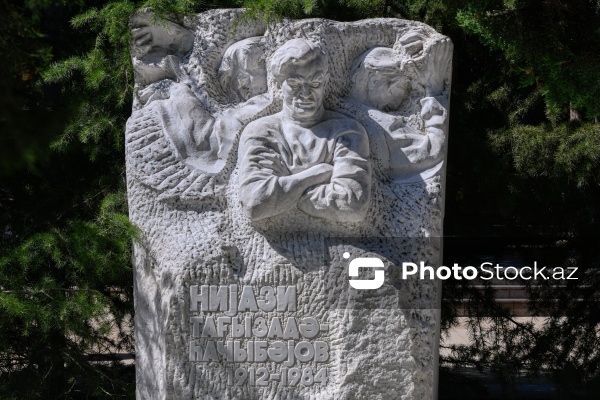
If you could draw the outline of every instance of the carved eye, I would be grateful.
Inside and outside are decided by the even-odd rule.
[[[299,88],[300,87],[300,83],[298,81],[294,80],[287,80],[286,83],[294,90]]]
[[[321,82],[316,81],[309,83],[309,86],[313,88],[317,88],[321,86]]]

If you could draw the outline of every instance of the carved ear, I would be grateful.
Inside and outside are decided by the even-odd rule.
[[[219,83],[222,89],[227,93],[230,88],[230,81],[231,83],[230,75],[226,73],[219,73]]]

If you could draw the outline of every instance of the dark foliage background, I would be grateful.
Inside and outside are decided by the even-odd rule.
[[[525,235],[548,238],[546,247],[567,246],[565,262],[578,264],[587,287],[531,291],[539,314],[550,317],[541,328],[515,320],[493,300],[490,290],[480,291],[455,283],[446,284],[443,314],[445,330],[457,322],[458,299],[473,298],[470,304],[472,346],[457,346],[442,363],[447,369],[467,366],[492,371],[510,387],[521,374],[548,374],[559,386],[557,397],[570,398],[575,387],[596,385],[600,376],[599,307],[595,299],[598,282],[594,274],[597,263],[600,159],[600,2],[588,0],[317,0],[203,1],[180,0],[116,1],[0,0],[0,149],[0,399],[55,399],[131,397],[134,383],[131,369],[116,362],[94,363],[88,354],[132,351],[132,279],[130,248],[137,231],[128,223],[124,180],[123,131],[130,110],[133,83],[129,52],[128,18],[139,8],[151,7],[158,13],[194,13],[210,8],[246,6],[255,18],[322,17],[344,21],[375,17],[396,17],[424,21],[450,37],[455,45],[446,207],[445,234],[464,237]],[[505,399],[515,395],[508,389]]]

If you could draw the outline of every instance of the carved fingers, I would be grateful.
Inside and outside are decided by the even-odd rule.
[[[420,101],[422,107],[420,115],[424,122],[426,128],[437,128],[443,130],[444,128],[447,117],[447,111],[435,98],[431,97],[427,97]]]
[[[138,57],[142,57],[150,52],[154,46],[153,40],[152,27],[147,25],[143,25],[135,27],[131,30],[133,47],[134,51]]]
[[[412,142],[418,142],[422,141],[426,139],[425,136],[419,133],[394,133],[393,135],[393,139],[396,140],[408,140]]]
[[[257,115],[261,113],[272,103],[272,99],[269,94],[263,94],[254,97],[243,103],[237,108],[228,109],[225,113],[229,115],[230,117],[238,120],[245,124],[252,119]]]
[[[399,40],[400,44],[403,46],[407,53],[412,59],[417,58],[422,55],[423,50],[424,46],[424,38],[423,34],[415,30],[410,30],[402,36]]]
[[[137,92],[138,99],[141,105],[145,106],[157,100],[164,100],[170,98],[170,92],[168,88],[161,88],[154,85],[150,85]]]

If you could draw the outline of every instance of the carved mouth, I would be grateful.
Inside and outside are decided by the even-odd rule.
[[[315,106],[315,102],[297,102],[296,101],[295,106],[302,109],[306,108],[310,108]]]

